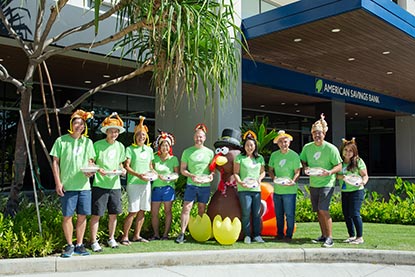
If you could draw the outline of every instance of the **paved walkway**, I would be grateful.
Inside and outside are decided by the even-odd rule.
[[[268,277],[273,276],[302,277],[365,277],[389,277],[393,276],[406,277],[411,277],[415,276],[415,266],[370,264],[352,263],[270,263],[266,264],[242,264],[220,265],[186,266],[170,266],[130,269],[112,269],[89,271],[67,272],[62,272],[48,273],[47,277],[68,277],[77,276],[100,277],[134,276],[157,277],[209,277],[213,276],[218,277],[257,277],[264,276]],[[37,277],[47,275],[40,273],[18,275],[20,277]],[[6,275],[11,277],[16,275]]]
[[[0,275],[27,274],[42,273],[40,274],[54,273],[114,270],[161,268],[176,266],[189,266],[197,268],[208,265],[266,264],[285,263],[324,263],[353,263],[387,265],[400,265],[415,266],[415,251],[400,251],[378,250],[352,249],[316,249],[251,249],[229,250],[196,251],[139,253],[129,254],[109,254],[93,255],[84,257],[74,256],[70,258],[51,257],[39,258],[8,259],[0,260]]]

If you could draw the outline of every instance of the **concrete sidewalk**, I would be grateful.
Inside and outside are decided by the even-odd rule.
[[[384,264],[401,265],[415,265],[415,252],[408,251],[372,250],[358,249],[301,249],[251,249],[229,250],[195,251],[161,252],[126,254],[107,254],[93,255],[84,257],[76,256],[69,258],[54,257],[11,259],[0,260],[0,275],[63,272],[86,271],[112,269],[126,269],[188,265],[196,266],[213,264],[278,263],[354,263]]]

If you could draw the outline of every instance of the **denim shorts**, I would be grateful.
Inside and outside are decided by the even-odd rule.
[[[320,210],[329,211],[330,202],[334,191],[334,187],[322,187],[320,188],[310,187],[310,195],[312,207],[313,211],[316,212]]]
[[[151,195],[151,201],[154,202],[169,202],[174,200],[175,198],[175,191],[173,187],[169,186],[165,186],[161,187],[157,187],[153,188]]]
[[[200,187],[188,184],[187,183],[184,195],[184,201],[189,202],[191,202],[195,201],[199,203],[202,203],[207,204],[209,200],[210,196],[210,186],[204,187]]]
[[[83,190],[81,191],[65,191],[63,196],[60,199],[62,207],[62,213],[64,217],[73,216],[75,212],[80,215],[91,215],[91,190]]]
[[[92,215],[103,216],[108,209],[108,214],[121,214],[122,212],[121,189],[106,189],[98,187],[92,187]]]

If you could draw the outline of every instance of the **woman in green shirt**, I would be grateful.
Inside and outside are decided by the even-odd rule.
[[[242,152],[234,159],[234,174],[238,187],[238,193],[242,211],[242,228],[245,235],[244,242],[249,244],[251,241],[251,214],[252,216],[252,225],[253,241],[263,243],[264,241],[260,235],[261,229],[261,215],[260,211],[261,201],[261,190],[260,185],[265,175],[265,162],[263,157],[258,152],[258,148],[256,138],[256,133],[249,131],[244,134],[243,139],[244,139]]]
[[[361,207],[364,197],[364,187],[367,183],[369,178],[367,172],[366,166],[363,160],[359,156],[357,146],[353,137],[352,140],[348,141],[344,139],[340,151],[343,159],[342,166],[342,170],[337,174],[342,192],[342,208],[349,236],[344,242],[352,244],[360,244],[364,242],[362,234],[363,230],[363,224],[360,212]]]
[[[163,235],[160,239],[167,240],[172,220],[172,204],[175,197],[175,181],[178,177],[179,167],[179,162],[177,157],[172,154],[172,147],[175,143],[175,139],[173,135],[169,133],[159,131],[160,135],[155,139],[154,146],[157,151],[157,155],[155,155],[153,162],[153,169],[158,173],[159,178],[152,182],[152,188],[151,203],[152,225],[154,234],[151,240],[160,240],[159,229],[159,211],[162,202],[164,206],[165,220],[165,227]]]

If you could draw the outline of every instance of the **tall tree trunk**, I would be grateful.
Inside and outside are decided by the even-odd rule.
[[[19,208],[19,195],[23,187],[27,163],[27,152],[24,135],[22,127],[22,122],[19,116],[15,148],[14,163],[13,172],[14,170],[14,178],[12,182],[8,200],[5,211],[5,215],[14,217]],[[25,81],[25,90],[20,91],[21,95],[20,108],[22,112],[24,122],[27,133],[29,135],[32,126],[30,114],[31,116],[32,88],[33,76],[36,65],[30,64],[27,69]]]

